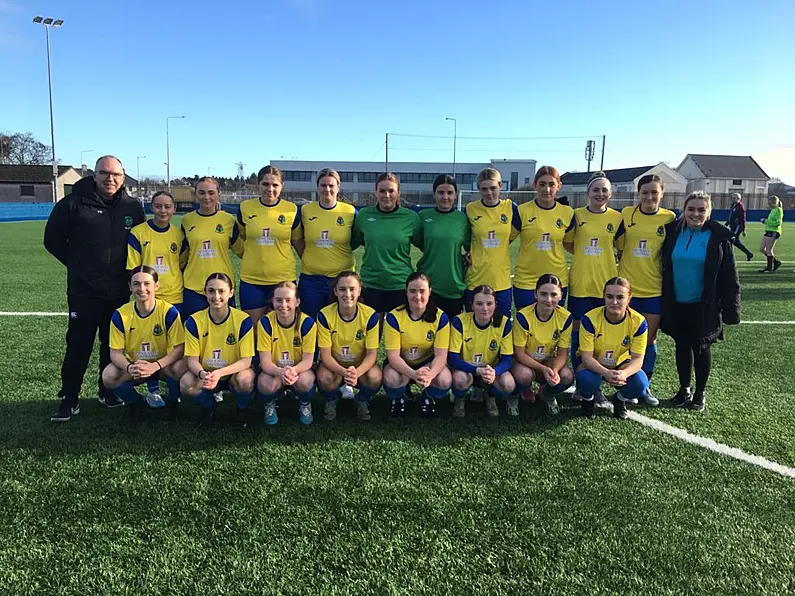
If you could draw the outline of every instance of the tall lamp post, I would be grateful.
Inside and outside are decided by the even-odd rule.
[[[61,27],[64,22],[62,19],[54,19],[50,17],[43,18],[40,15],[33,18],[33,23],[45,25],[46,35],[47,63],[49,94],[50,122],[51,126],[52,163],[53,171],[53,203],[56,203],[58,199],[57,194],[57,185],[58,173],[55,149],[54,126],[51,71],[50,53],[49,32],[50,27]]]
[[[453,154],[453,169],[452,174],[455,179],[456,172],[456,152],[457,130],[457,120],[454,118],[449,118],[445,118],[446,121],[452,121],[454,125],[454,131]]]
[[[137,167],[137,182],[139,194],[140,194],[141,181],[140,174],[140,160],[142,159],[146,159],[146,156],[138,156],[136,157]]]
[[[171,192],[170,164],[170,151],[169,128],[169,119],[183,119],[186,117],[183,115],[181,116],[170,116],[166,118],[167,154],[167,183],[168,191]]]

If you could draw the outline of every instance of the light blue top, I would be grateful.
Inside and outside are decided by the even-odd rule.
[[[680,303],[690,303],[699,302],[702,298],[704,286],[704,267],[708,242],[711,236],[711,231],[698,228],[691,228],[685,227],[678,235],[672,255],[674,288],[676,301]]]

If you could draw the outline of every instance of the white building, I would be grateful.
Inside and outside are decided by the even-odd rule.
[[[285,178],[285,191],[305,192],[307,200],[316,200],[316,176],[318,171],[327,167],[335,169],[340,174],[342,193],[353,198],[358,194],[374,193],[376,178],[387,169],[385,162],[311,161],[283,160],[272,160],[270,163],[282,170]],[[501,172],[504,190],[515,190],[532,182],[536,172],[536,160],[528,159],[493,159],[486,163],[457,163],[455,176],[460,190],[476,189],[475,182],[478,172],[487,167],[492,167]],[[389,162],[388,170],[398,175],[401,186],[401,194],[428,199],[432,192],[432,183],[438,174],[452,174],[453,167],[450,162],[437,163],[415,162]]]
[[[686,193],[687,179],[675,170],[662,162],[656,165],[606,170],[604,172],[610,181],[614,193],[636,193],[638,181],[645,175],[657,175],[663,180],[666,193]],[[567,172],[561,176],[562,187],[560,193],[585,193],[587,189],[587,183],[594,172]]]
[[[688,154],[676,170],[688,180],[687,192],[702,190],[714,195],[728,194],[738,192],[745,196],[767,195],[770,178],[751,156],[708,155],[698,154]]]

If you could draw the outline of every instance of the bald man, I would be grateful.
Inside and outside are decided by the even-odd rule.
[[[132,227],[145,221],[144,211],[139,201],[129,196],[124,187],[124,170],[121,161],[113,156],[103,156],[96,163],[94,177],[85,177],[74,185],[71,193],[56,204],[45,227],[44,247],[67,268],[67,297],[69,316],[65,354],[61,371],[62,386],[59,395],[61,401],[51,421],[66,422],[79,412],[79,394],[98,331],[100,340],[99,387],[98,401],[108,407],[120,406],[124,403],[103,385],[100,373],[110,361],[109,348],[109,324],[113,311],[129,300],[126,266],[128,232]]]

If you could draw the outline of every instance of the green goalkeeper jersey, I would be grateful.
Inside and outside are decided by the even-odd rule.
[[[455,209],[447,212],[442,212],[435,208],[430,208],[419,212],[419,231],[414,240],[415,245],[424,253],[417,265],[417,270],[426,274],[430,277],[433,292],[444,298],[456,299],[461,297],[466,287],[462,257],[463,252],[469,250],[470,238],[470,226],[466,214]]]

